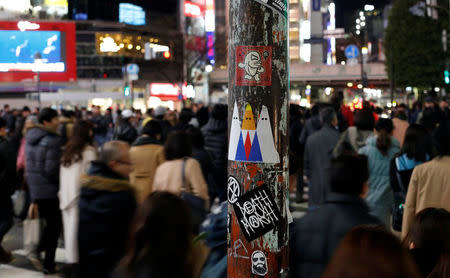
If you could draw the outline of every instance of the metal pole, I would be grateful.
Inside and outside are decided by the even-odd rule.
[[[395,88],[394,81],[395,80],[394,75],[395,72],[393,58],[394,60],[393,53],[393,49],[391,45],[389,52],[390,50],[390,58],[391,56],[390,63],[390,77],[391,75],[390,82],[390,93],[391,103],[393,103],[394,99],[394,92]]]
[[[245,277],[288,277],[288,183],[289,179],[288,164],[289,57],[288,52],[288,0],[230,0],[229,13],[230,29],[229,52],[229,93],[228,98],[229,118],[228,181],[227,187],[228,195],[228,278]]]

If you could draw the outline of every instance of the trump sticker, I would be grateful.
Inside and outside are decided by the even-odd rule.
[[[237,46],[236,51],[236,86],[271,86],[272,82],[271,78],[272,76],[272,47],[268,46]]]

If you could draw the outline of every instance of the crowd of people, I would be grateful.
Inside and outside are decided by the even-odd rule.
[[[208,108],[200,103],[176,112],[161,106],[143,113],[139,110],[110,108],[103,112],[97,107],[57,111],[48,107],[32,111],[27,107],[17,111],[4,104],[0,119],[0,264],[10,261],[13,255],[1,246],[2,239],[14,223],[31,217],[32,211],[38,211],[39,217],[44,223],[40,241],[29,255],[41,260],[43,272],[48,274],[62,271],[56,268],[55,253],[60,238],[64,239],[66,267],[63,271],[68,277],[227,277],[227,222],[228,106],[220,103]],[[450,277],[450,123],[448,103],[444,101],[439,105],[427,97],[422,108],[415,105],[413,110],[402,104],[384,114],[366,101],[361,109],[353,111],[343,104],[342,94],[337,93],[330,103],[318,103],[307,109],[290,104],[290,127],[289,170],[292,195],[297,202],[308,201],[309,209],[307,215],[290,223],[290,277],[418,277],[437,278]],[[19,190],[24,192],[24,206],[20,209],[13,208],[11,196]],[[306,186],[308,190],[307,200],[304,193]]]

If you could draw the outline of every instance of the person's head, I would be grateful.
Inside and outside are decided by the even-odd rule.
[[[377,135],[376,146],[377,148],[383,156],[387,156],[392,144],[392,140],[391,136],[394,129],[393,123],[391,119],[388,119],[380,118],[377,122],[375,126],[375,134]]]
[[[320,118],[323,125],[327,125],[335,127],[339,124],[338,123],[336,112],[332,107],[326,107],[321,110],[320,111]]]
[[[167,108],[162,106],[159,106],[155,108],[153,112],[155,118],[162,120],[165,114],[166,114]]]
[[[300,117],[302,114],[300,108],[300,106],[295,104],[290,104],[289,111],[290,117]]]
[[[435,104],[434,101],[435,100],[431,97],[426,97],[424,101],[424,108],[433,108]]]
[[[24,106],[22,109],[22,117],[26,118],[27,117],[31,114],[31,111],[29,107],[28,106]]]
[[[43,108],[39,113],[38,119],[39,123],[45,126],[56,130],[58,128],[59,122],[58,114],[56,110],[49,108]]]
[[[409,231],[404,241],[404,245],[414,250],[413,253],[421,253],[421,256],[416,256],[416,260],[422,273],[428,277],[438,278],[450,277],[450,212],[444,209],[428,208],[421,211],[417,214]],[[428,276],[431,272],[432,274]]]
[[[75,123],[72,134],[68,141],[61,158],[61,164],[67,167],[74,163],[75,163],[81,160],[84,149],[87,145],[93,145],[93,126],[89,121],[82,120]]]
[[[106,165],[114,172],[118,174],[124,178],[128,178],[133,169],[132,168],[132,164],[130,160],[129,150],[129,146],[126,142],[120,141],[111,141],[104,144],[100,152],[98,161]]]
[[[449,119],[442,121],[438,127],[437,127],[433,133],[433,141],[436,148],[439,156],[450,156],[450,119]]]
[[[7,134],[7,123],[1,116],[0,119],[0,136],[1,136],[5,137]]]
[[[6,104],[3,106],[4,110],[3,108],[4,112],[9,112],[10,108],[9,104]]]
[[[411,249],[420,248],[431,249],[437,252],[442,251],[450,251],[450,212],[444,209],[432,208],[428,208],[421,211],[417,214],[409,231],[405,239],[405,244]]]
[[[187,133],[183,131],[177,131],[169,134],[164,146],[165,152],[166,160],[173,160],[180,159],[186,157],[191,156],[192,152],[192,145],[191,140]]]
[[[358,130],[374,131],[373,130],[375,126],[375,120],[372,112],[366,109],[367,110],[358,110],[355,112],[354,123]]]
[[[191,140],[193,146],[199,149],[203,149],[204,147],[204,138],[202,133],[200,129],[195,127],[191,127],[186,130],[186,131]]]
[[[417,124],[411,124],[406,131],[404,141],[402,147],[400,151],[401,154],[406,154],[408,158],[413,159],[417,161],[426,161],[428,156],[431,155],[431,147],[432,143],[426,128],[424,126]]]
[[[148,266],[156,272],[160,271],[177,270],[186,277],[191,277],[192,275],[187,263],[190,254],[191,246],[191,230],[192,232],[190,209],[187,205],[180,197],[168,192],[159,192],[157,191],[150,194],[136,212],[130,227],[127,251],[120,265],[125,268],[125,277],[135,277],[135,272],[141,263]]]
[[[225,104],[218,104],[214,105],[211,115],[213,119],[219,120],[222,121],[226,121],[228,116],[228,106]]]
[[[395,113],[394,118],[398,118],[398,119],[406,121],[408,119],[407,116],[406,111],[404,110],[399,110]]]
[[[177,124],[178,120],[177,115],[175,111],[167,111],[163,119],[168,122],[171,126],[175,126]]]
[[[322,277],[323,278],[377,278],[381,277],[386,278],[421,278],[413,259],[406,248],[403,248],[400,242],[394,235],[387,231],[383,227],[375,226],[358,226],[347,233],[337,248],[333,256]]]
[[[180,113],[179,116],[179,121],[182,123],[186,124],[190,122],[193,116],[193,113],[191,109],[187,108],[183,108]]]
[[[131,110],[127,109],[126,109],[121,112],[121,114],[122,120],[126,122],[131,122],[135,116],[135,115]]]
[[[27,130],[39,124],[38,119],[35,115],[30,115],[26,118],[23,129],[22,131],[24,135],[25,134]]]
[[[154,139],[161,140],[162,133],[163,131],[160,122],[155,120],[150,120],[150,121],[146,123],[142,130],[142,134],[154,138]]]
[[[440,109],[443,110],[448,109],[449,107],[449,102],[446,100],[442,100],[440,103]]]
[[[331,189],[333,192],[357,196],[364,197],[368,191],[368,182],[369,177],[368,160],[366,156],[354,154],[343,154],[332,160],[330,167],[330,179]]]

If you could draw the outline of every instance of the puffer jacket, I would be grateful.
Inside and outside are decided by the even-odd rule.
[[[390,162],[399,151],[400,144],[395,138],[391,137],[392,143],[387,156],[383,156],[376,146],[377,137],[374,136],[367,139],[366,147],[360,148],[359,153],[368,156],[370,178],[369,176],[369,191],[366,200],[371,210],[371,214],[377,217],[389,228],[389,219],[392,206],[394,203],[394,194],[390,184]]]
[[[79,231],[78,235],[80,264],[80,277],[108,277],[124,254],[126,246],[128,232],[130,223],[133,217],[136,207],[136,202],[133,188],[128,181],[108,168],[105,164],[93,161],[87,175],[81,179],[82,186],[79,204]]]
[[[131,145],[135,141],[138,136],[137,130],[136,129],[132,124],[125,120],[116,128],[113,137],[114,140],[119,140],[124,141]]]
[[[27,132],[26,137],[25,155],[26,159],[26,179],[29,187],[30,195],[32,200],[45,199],[56,199],[59,189],[59,173],[61,153],[61,138],[56,131],[42,125],[38,125]]]
[[[326,202],[319,208],[308,213],[305,217],[295,220],[290,230],[290,260],[291,270],[290,277],[297,278],[319,278],[322,274],[335,250],[346,233],[354,227],[359,225],[372,224],[381,224],[379,220],[369,214],[369,210],[364,200],[356,196],[331,192],[328,196]]]
[[[228,126],[227,121],[217,120],[211,117],[208,122],[201,130],[204,137],[205,144],[204,148],[212,154],[215,168],[213,175],[217,193],[222,202],[226,197],[227,166],[228,160]]]

